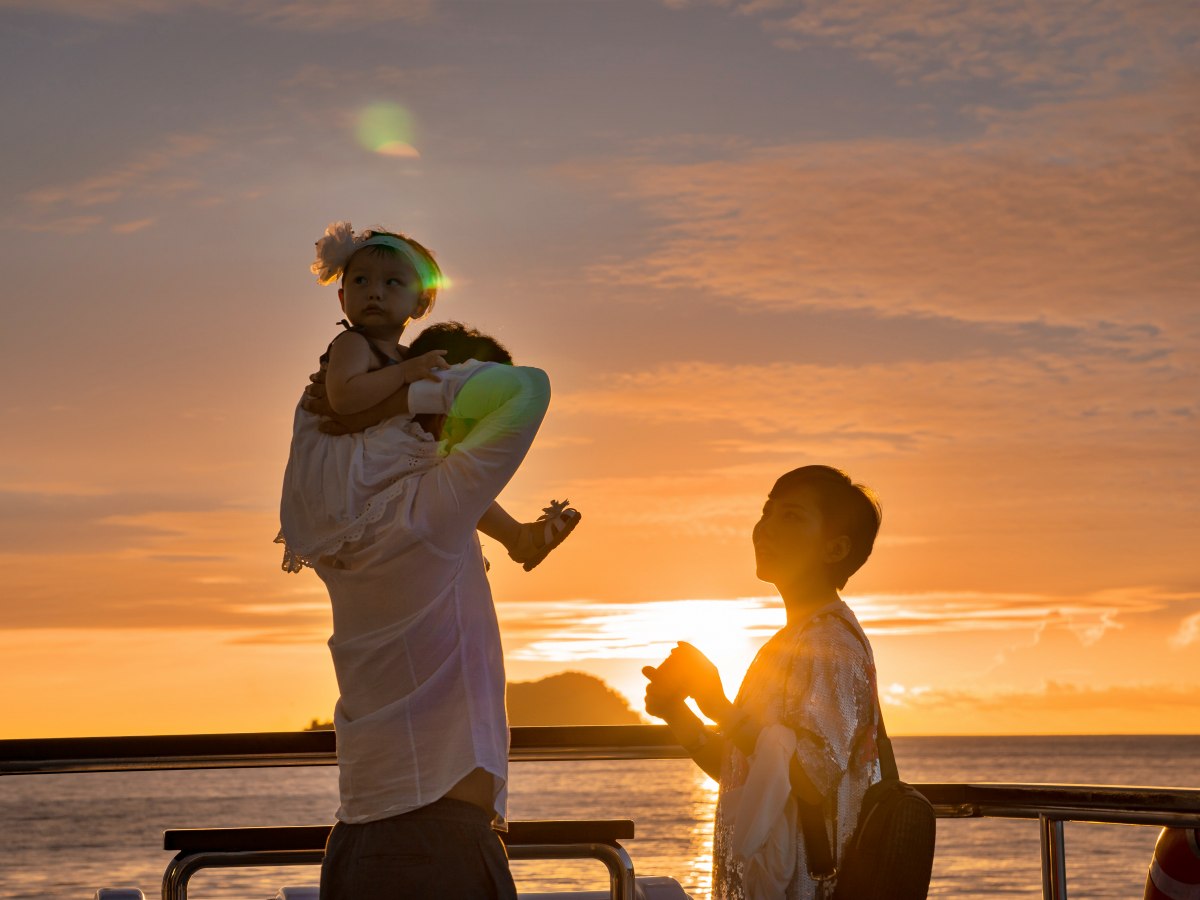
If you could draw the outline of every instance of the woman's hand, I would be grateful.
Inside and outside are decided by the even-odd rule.
[[[307,411],[322,418],[317,428],[323,433],[338,436],[348,434],[352,430],[337,421],[337,415],[329,402],[325,385],[325,369],[323,368],[309,376],[310,382],[305,389],[300,405]]]
[[[677,718],[686,708],[685,702],[686,694],[680,691],[677,685],[673,684],[668,674],[663,671],[665,663],[658,668],[648,666],[642,667],[642,672],[649,681],[645,693],[645,710],[649,715],[666,720]]]
[[[696,660],[683,648],[687,648],[711,668],[714,677],[716,670],[693,646],[680,644],[658,667],[644,666],[642,672],[649,680],[645,696],[645,707],[648,714],[665,720],[679,744],[710,777],[719,781],[726,742],[722,735],[709,733],[702,720],[686,705],[686,697],[695,695],[687,680],[695,674]],[[720,691],[720,679],[716,677],[717,690],[723,701],[724,695]]]
[[[301,408],[321,418],[317,429],[322,433],[333,436],[340,436],[363,431],[394,415],[406,413],[407,409],[406,402],[403,409],[397,408],[392,397],[370,409],[359,413],[340,415],[333,408],[328,399],[326,385],[326,370],[323,368],[309,376],[309,381],[301,401]]]
[[[725,695],[719,673],[715,665],[690,643],[679,642],[659,670],[666,669],[672,680],[689,696],[694,698],[701,712],[711,720],[718,722],[728,718],[732,710],[732,705]]]

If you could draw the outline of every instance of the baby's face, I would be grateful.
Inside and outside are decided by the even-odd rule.
[[[418,275],[412,264],[402,256],[368,251],[357,252],[347,267],[339,295],[343,310],[353,325],[380,328],[402,328],[413,318],[424,313],[423,289]]]

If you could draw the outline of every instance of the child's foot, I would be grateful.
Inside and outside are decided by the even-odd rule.
[[[552,500],[550,505],[544,509],[542,516],[534,522],[521,524],[516,546],[509,551],[510,558],[517,562],[522,563],[525,570],[530,571],[536,566],[572,532],[581,519],[581,514],[576,510],[568,506],[568,499],[561,502]]]

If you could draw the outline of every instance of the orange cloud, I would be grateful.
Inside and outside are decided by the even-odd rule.
[[[91,210],[98,207],[109,207],[131,199],[144,201],[148,199],[174,200],[197,191],[202,183],[193,175],[197,158],[211,152],[216,142],[207,135],[168,135],[159,148],[139,151],[132,159],[105,172],[68,182],[35,188],[23,194],[28,217],[11,223],[25,230],[76,234],[102,224],[104,217],[98,214],[63,214],[69,210]],[[121,234],[133,233],[153,224],[156,218],[143,216],[133,220],[122,218],[112,223],[111,230]]]
[[[840,465],[880,490],[885,510],[882,542],[855,589],[886,592],[942,589],[1079,594],[1132,584],[1159,584],[1182,590],[1196,583],[1189,561],[1200,475],[1191,463],[1200,435],[1194,376],[1174,357],[1148,363],[1131,356],[1084,353],[1072,359],[1041,355],[851,366],[792,364],[728,366],[692,361],[610,376],[598,387],[559,394],[556,415],[595,435],[594,460],[580,462],[580,475],[564,486],[586,515],[590,548],[618,547],[630,570],[600,566],[588,580],[592,596],[635,597],[637,589],[666,591],[657,596],[703,595],[718,583],[726,596],[754,591],[748,534],[773,479],[794,466],[820,461]]]
[[[960,635],[985,631],[1009,631],[1027,633],[1035,646],[1048,628],[1071,635],[1081,648],[1093,647],[1107,632],[1124,628],[1123,620],[1199,602],[1200,593],[1169,592],[1152,586],[1073,595],[963,591],[940,591],[902,594],[846,593],[847,600],[870,636]],[[583,599],[534,603],[501,601],[502,619],[510,653],[517,659],[555,658],[567,661],[584,658],[643,658],[662,653],[662,641],[676,639],[662,629],[684,627],[691,619],[719,617],[724,631],[763,641],[783,625],[782,601],[775,595],[716,600],[671,599],[640,602],[601,602]]]
[[[1164,689],[1158,684],[1170,670],[1161,625],[1179,605],[1194,608],[1200,594],[1139,588],[1079,595],[1027,594],[952,591],[895,595],[848,593],[847,599],[871,635],[890,721],[906,733],[997,733],[1147,730],[1148,714],[1160,715],[1163,707],[1178,706],[1181,715],[1200,704],[1189,672]],[[660,660],[678,640],[690,640],[717,663],[727,688],[733,692],[758,648],[785,623],[780,598],[765,596],[733,599],[603,603],[589,600],[499,604],[508,662],[515,671],[543,674],[561,667],[583,667],[601,674],[636,704],[644,684],[639,667]],[[1143,688],[1152,700],[1140,705]],[[1188,730],[1174,725],[1156,730]]]
[[[1103,445],[1114,457],[1133,450],[1174,454],[1200,435],[1200,413],[1190,372],[1168,361],[1150,367],[1133,360],[1083,356],[1074,360],[1042,357],[846,366],[791,364],[725,366],[701,362],[687,362],[611,377],[603,387],[575,392],[560,400],[560,415],[623,417],[638,421],[704,424],[730,423],[728,428],[706,433],[711,444],[736,459],[751,450],[761,454],[855,457],[903,454],[971,444],[1001,449],[1053,437],[1056,447]]]
[[[1108,631],[1123,627],[1120,618],[1161,611],[1182,604],[1200,602],[1200,593],[1174,592],[1151,586],[1097,591],[1078,595],[965,591],[941,591],[891,595],[871,594],[855,597],[853,603],[857,614],[869,633],[898,635],[941,634],[995,630],[1025,630],[1038,633],[1047,628],[1058,628],[1072,632],[1084,646],[1094,644]]]
[[[1183,619],[1177,631],[1170,639],[1171,646],[1178,649],[1190,646],[1200,641],[1200,613],[1195,613]]]
[[[1092,686],[1050,680],[1036,690],[994,692],[935,688],[885,692],[884,700],[889,730],[909,733],[940,734],[1052,734],[1091,733],[1192,734],[1200,717],[1200,694],[1192,684],[1150,681],[1134,684]]]
[[[595,266],[590,273],[595,280],[698,292],[740,306],[782,309],[862,307],[889,313],[933,314],[977,321],[1176,322],[1200,283],[1200,224],[1195,203],[1200,123],[1195,80],[1158,86],[1142,94],[1049,105],[1019,112],[976,111],[985,125],[980,135],[958,143],[889,139],[842,141],[761,148],[716,160],[677,165],[636,159],[614,166],[598,164],[661,224],[640,258]],[[575,166],[563,172],[589,178],[597,167]]]
[[[988,80],[1030,88],[1096,88],[1116,84],[1132,69],[1157,69],[1183,58],[1185,42],[1178,39],[1181,33],[1194,41],[1200,27],[1195,7],[1187,3],[1143,5],[1111,0],[1076,0],[1034,5],[1018,3],[961,4],[950,0],[820,0],[802,3],[747,3],[742,7],[769,9],[767,27],[781,46],[798,49],[818,41],[847,49],[907,81]]]
[[[133,234],[153,225],[157,222],[157,217],[147,217],[131,221],[115,224],[111,227],[113,232],[119,234]]]
[[[302,630],[328,634],[329,610],[322,585],[310,574],[288,579],[279,570],[279,549],[270,542],[278,523],[270,512],[229,508],[201,500],[185,505],[178,498],[144,497],[118,494],[92,497],[9,494],[3,495],[5,516],[0,524],[5,549],[0,560],[13,573],[6,583],[7,595],[17,599],[6,611],[5,626],[11,629],[70,628]]]
[[[777,47],[798,51],[821,45],[842,48],[896,76],[901,83],[989,81],[1025,89],[1094,91],[1114,86],[1135,73],[1158,71],[1183,64],[1200,35],[1200,17],[1195,6],[1186,2],[1131,4],[1115,0],[1072,0],[1036,5],[1014,2],[964,4],[949,0],[698,0],[705,5],[730,7],[739,15],[758,17]],[[697,0],[661,0],[675,10],[698,4]]]

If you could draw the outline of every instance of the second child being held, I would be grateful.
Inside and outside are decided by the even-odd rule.
[[[443,276],[430,251],[406,235],[372,228],[356,234],[348,222],[333,222],[316,245],[316,259],[311,268],[322,285],[342,279],[337,295],[347,319],[340,322],[346,329],[332,341],[321,359],[328,403],[341,417],[366,412],[408,384],[424,380],[440,381],[438,372],[462,359],[450,358],[443,348],[413,355],[399,342],[408,324],[431,311]],[[294,546],[289,535],[283,565],[287,571],[299,571],[316,550],[327,550],[342,537],[337,534],[343,522],[351,527],[344,539],[353,540],[356,522],[372,520],[372,506],[381,511],[388,499],[381,495],[401,456],[408,455],[410,467],[432,464],[431,446],[412,454],[413,438],[429,439],[417,420],[397,417],[365,431],[354,445],[321,446],[320,462],[307,473],[320,479],[322,486],[293,484],[292,490],[322,491],[327,525],[309,544],[322,543],[325,547]],[[520,523],[494,502],[477,524],[481,532],[499,542],[514,560],[530,571],[570,534],[582,516],[565,502],[552,502],[536,522]],[[496,343],[486,361],[511,363],[511,357]],[[318,437],[308,427],[308,441],[340,441],[339,437],[323,434]],[[301,428],[298,420],[293,439],[293,460]]]

